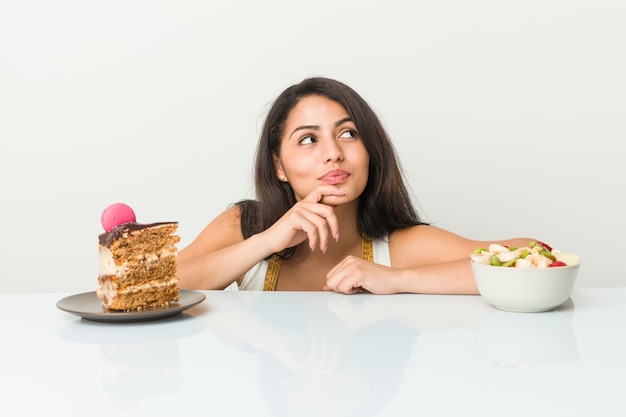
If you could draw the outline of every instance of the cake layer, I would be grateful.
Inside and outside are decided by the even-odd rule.
[[[140,285],[130,286],[121,291],[116,285],[114,276],[106,276],[104,277],[99,277],[100,290],[103,298],[103,306],[109,309],[116,310],[137,310],[154,307],[167,307],[170,303],[179,300],[178,278],[174,278],[164,281],[153,281]]]
[[[114,256],[108,248],[100,246],[100,269],[99,276],[115,276],[117,286],[122,289],[130,285],[137,285],[145,283],[161,277],[166,278],[176,276],[177,258],[177,251],[164,251],[159,254],[139,254],[132,258],[122,262],[119,258],[115,261]]]

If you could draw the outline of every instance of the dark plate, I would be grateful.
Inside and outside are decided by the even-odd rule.
[[[59,309],[79,316],[87,320],[99,322],[121,322],[125,323],[157,320],[169,318],[181,313],[183,311],[200,303],[206,298],[205,294],[197,291],[179,289],[179,300],[170,304],[168,307],[158,307],[135,311],[120,311],[108,310],[102,306],[102,300],[98,298],[95,291],[78,294],[66,297],[58,301],[56,305]]]

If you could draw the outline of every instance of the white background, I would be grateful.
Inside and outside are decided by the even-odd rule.
[[[179,220],[182,248],[215,216],[236,200],[252,196],[252,167],[256,142],[267,107],[284,88],[306,77],[320,75],[336,78],[355,88],[379,114],[401,156],[406,175],[425,220],[471,238],[484,239],[531,236],[583,257],[578,287],[626,286],[623,261],[626,202],[624,197],[626,140],[626,3],[618,0],[438,1],[370,1],[364,0],[266,1],[88,1],[0,0],[0,177],[1,185],[0,292],[78,292],[95,290],[100,212],[110,203],[121,201],[133,206],[140,222]]]

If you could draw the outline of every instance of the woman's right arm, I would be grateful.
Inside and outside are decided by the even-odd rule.
[[[263,240],[256,235],[244,240],[240,225],[240,210],[239,206],[234,206],[221,214],[208,225],[191,244],[179,251],[177,273],[180,280],[180,287],[188,289],[223,289],[235,281],[241,281],[247,271],[263,259],[273,253],[272,249],[268,246],[263,244]]]
[[[244,240],[241,229],[241,209],[237,206],[228,209],[211,222],[190,245],[179,252],[178,261],[178,273],[181,288],[192,289],[223,289],[235,281],[241,282],[246,273],[256,264],[270,255],[299,244],[307,240],[311,250],[319,249],[325,252],[329,238],[337,239],[339,231],[338,221],[333,206],[320,202],[327,196],[345,196],[346,192],[338,187],[330,185],[319,185],[303,200],[297,203],[269,228]]]

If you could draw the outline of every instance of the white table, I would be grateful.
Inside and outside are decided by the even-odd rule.
[[[0,295],[0,335],[1,339],[0,404],[3,416],[37,415],[92,416],[417,416],[626,416],[626,288],[575,289],[571,299],[555,311],[543,313],[508,313],[494,309],[477,296],[375,295],[361,294],[352,296],[330,293],[281,293],[206,291],[207,300],[176,317],[161,321],[127,324],[94,323],[55,308],[58,300],[70,294],[38,294]]]

